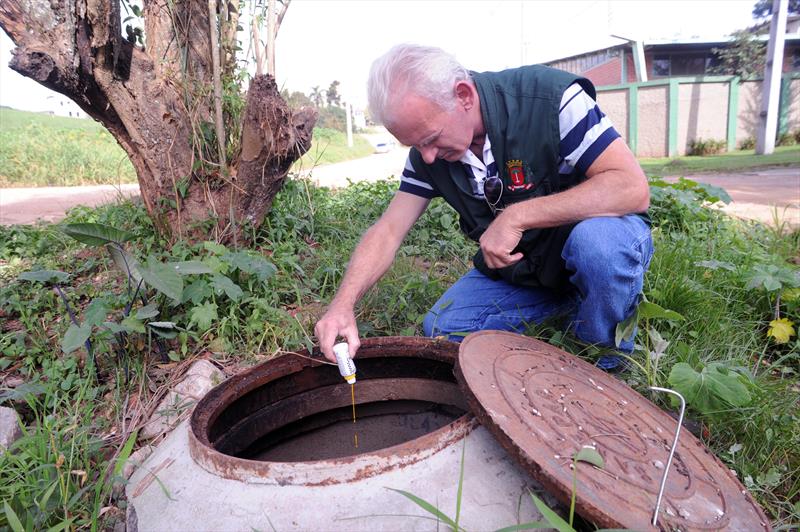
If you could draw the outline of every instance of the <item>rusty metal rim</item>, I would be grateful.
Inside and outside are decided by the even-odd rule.
[[[208,437],[209,429],[220,414],[235,399],[278,378],[284,377],[308,367],[319,366],[323,363],[296,356],[283,357],[255,366],[217,386],[199,402],[192,415],[189,430],[189,450],[194,461],[208,472],[221,477],[250,483],[288,485],[328,485],[356,481],[418,462],[458,442],[479,425],[472,413],[463,415],[443,427],[410,441],[376,451],[337,459],[302,462],[268,462],[243,459],[224,454],[214,449]],[[412,337],[384,337],[364,340],[358,358],[385,357],[396,356],[426,358],[455,364],[459,344],[440,340]]]

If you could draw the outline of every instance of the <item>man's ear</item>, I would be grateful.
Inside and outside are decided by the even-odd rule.
[[[455,94],[459,105],[463,107],[467,111],[474,107],[477,96],[475,88],[472,84],[465,80],[461,80],[456,83],[455,88]]]

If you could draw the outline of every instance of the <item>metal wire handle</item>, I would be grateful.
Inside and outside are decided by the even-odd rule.
[[[677,426],[674,439],[666,466],[662,478],[660,487],[652,520],[652,525],[656,526],[658,514],[662,498],[666,483],[667,477],[678,442],[679,436],[681,429],[686,405],[684,397],[679,393],[670,389],[658,387],[650,387],[651,390],[668,393],[673,395],[679,398],[681,403],[681,407]]]

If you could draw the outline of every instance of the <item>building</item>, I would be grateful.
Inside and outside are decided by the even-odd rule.
[[[673,77],[698,76],[711,75],[719,60],[713,49],[728,47],[731,42],[731,38],[705,39],[695,39],[639,41],[628,40],[621,44],[568,57],[553,60],[543,64],[587,77],[598,87],[611,85],[663,79]],[[787,73],[800,72],[800,15],[788,16],[782,72]],[[766,33],[758,37],[761,41],[767,42],[770,36]],[[644,70],[638,68],[639,63],[644,63]],[[643,57],[644,61],[637,61],[637,56]]]
[[[719,63],[713,48],[722,48],[730,45],[731,39],[684,39],[665,41],[627,41],[617,45],[547,62],[546,65],[588,77],[597,87],[599,104],[637,155],[653,157],[685,155],[693,140],[724,140],[729,151],[755,136],[760,109],[761,78],[742,80],[738,77],[713,75],[713,68]],[[790,134],[800,130],[800,16],[792,15],[787,22],[779,110],[778,135]],[[762,35],[760,39],[767,41],[770,36]]]

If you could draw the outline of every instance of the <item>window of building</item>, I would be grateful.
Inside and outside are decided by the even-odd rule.
[[[697,76],[708,75],[712,73],[714,67],[719,64],[719,59],[715,54],[701,53],[690,54],[684,53],[673,53],[671,54],[659,54],[654,56],[652,61],[651,74],[653,78],[662,77]]]
[[[670,57],[667,55],[656,55],[653,60],[652,65],[652,75],[655,77],[664,77],[670,75]]]
[[[795,48],[797,49],[794,49],[792,54],[791,69],[793,71],[800,71],[800,48]]]

